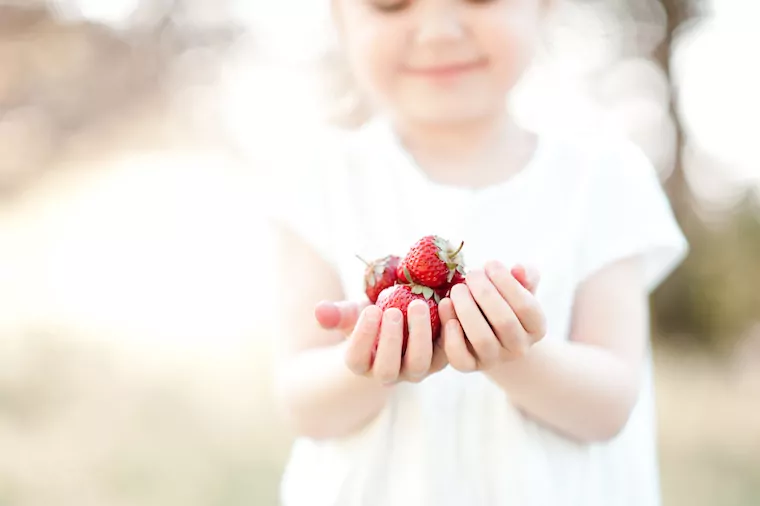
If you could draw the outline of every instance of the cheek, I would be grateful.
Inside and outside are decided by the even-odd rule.
[[[387,43],[390,39],[380,30],[376,30],[365,25],[362,31],[355,30],[350,34],[351,39],[345,47],[350,48],[347,56],[354,76],[358,83],[365,92],[374,96],[387,94],[392,85],[398,64],[398,56],[401,52],[391,43]]]
[[[535,54],[538,42],[537,27],[529,26],[524,23],[513,22],[507,25],[503,23],[488,32],[492,35],[485,44],[493,66],[498,75],[500,80],[510,85],[518,80],[532,60]]]

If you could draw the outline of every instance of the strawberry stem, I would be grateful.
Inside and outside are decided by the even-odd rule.
[[[368,267],[370,264],[360,256],[357,254],[355,254],[356,258],[357,258]]]
[[[451,255],[451,257],[456,257],[461,251],[463,249],[464,241],[462,241],[459,246]]]

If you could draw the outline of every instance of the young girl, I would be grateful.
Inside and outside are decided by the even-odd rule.
[[[282,356],[277,368],[278,397],[298,436],[281,485],[284,506],[359,505],[407,506],[517,505],[650,506],[659,504],[648,330],[648,295],[681,260],[688,249],[651,165],[634,145],[606,134],[583,138],[526,131],[511,118],[505,100],[532,59],[549,6],[547,0],[335,0],[332,7],[342,49],[361,93],[372,106],[373,118],[356,131],[321,140],[319,153],[303,153],[311,168],[292,182],[277,208],[282,318]],[[363,304],[363,266],[353,255],[376,258],[392,253],[403,255],[416,240],[432,233],[463,244],[468,279],[439,304],[443,335],[434,345],[424,302],[409,306],[409,349],[401,356],[402,319],[399,311]],[[374,361],[371,348],[379,332],[381,341]]]

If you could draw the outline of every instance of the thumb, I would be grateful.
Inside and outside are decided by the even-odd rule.
[[[321,301],[315,308],[315,316],[321,327],[327,330],[339,330],[347,332],[351,331],[355,325],[361,312],[368,304],[367,302],[360,303],[348,301],[331,302],[329,301]]]
[[[446,325],[449,320],[456,319],[456,313],[451,299],[447,297],[442,300],[438,306],[439,316],[441,323],[442,327]]]

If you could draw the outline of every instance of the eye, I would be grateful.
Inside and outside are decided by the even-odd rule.
[[[411,0],[371,0],[368,2],[375,10],[386,13],[390,13],[399,12],[407,8],[411,5]]]

